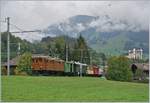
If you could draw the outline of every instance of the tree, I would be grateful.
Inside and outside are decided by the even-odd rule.
[[[27,52],[31,51],[32,47],[33,44],[25,40],[20,39],[22,38],[16,37],[10,33],[10,59],[15,58],[18,54],[17,55],[18,49],[18,44],[19,42],[21,46],[20,53],[20,54],[24,54],[22,53],[29,51]],[[7,60],[7,32],[2,32],[0,33],[1,37],[1,52],[2,58],[1,56],[2,62],[6,62]],[[34,46],[33,46],[33,47],[37,48]]]
[[[130,68],[130,63],[128,58],[121,56],[119,57],[111,57],[108,61],[108,65],[107,76],[106,74],[107,79],[111,80],[124,81],[131,81],[132,77],[132,72]]]
[[[65,41],[64,37],[59,37],[61,38],[57,38],[55,42],[55,48],[54,52],[55,50],[55,55],[60,58],[64,60],[65,60],[65,54],[64,56],[65,52],[65,48],[66,44],[65,46]]]
[[[90,56],[87,44],[85,41],[85,39],[80,35],[77,39],[77,43],[75,43],[74,48],[73,56],[74,54],[73,59],[73,60],[82,62],[83,63],[89,64],[90,62]]]
[[[30,75],[31,75],[32,71],[31,67],[32,61],[31,53],[25,52],[27,53],[25,53],[22,55],[21,56],[19,59],[18,63],[18,67],[17,67],[20,72],[25,72]]]
[[[106,65],[106,61],[107,59],[104,53],[99,53],[100,56],[98,57],[101,58],[101,65],[104,66]]]

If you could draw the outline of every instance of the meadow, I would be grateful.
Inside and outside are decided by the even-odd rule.
[[[2,101],[9,102],[7,101],[16,102],[45,102],[56,102],[60,101],[65,102],[94,102],[113,102],[111,101],[118,102],[144,102],[148,102],[149,98],[149,91],[148,84],[138,83],[123,82],[115,81],[111,81],[107,80],[97,77],[60,77],[40,76],[12,76],[6,77],[8,76],[1,76],[2,80],[1,84],[2,88],[2,95],[1,97]]]

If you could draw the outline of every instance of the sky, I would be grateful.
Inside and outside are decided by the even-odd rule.
[[[140,30],[148,30],[149,28],[149,17],[150,3],[148,0],[146,1],[142,0],[144,1],[1,1],[0,5],[1,7],[1,14],[0,21],[4,21],[6,17],[10,17],[10,23],[15,25],[23,30],[30,30],[43,29],[52,24],[58,23],[64,21],[68,18],[77,15],[84,15],[97,16],[108,15],[110,16],[112,20],[123,20],[129,23],[130,24],[136,25],[140,25]],[[27,38],[31,41],[33,39],[33,35],[35,34],[35,38],[40,38],[44,36],[41,34],[37,35],[33,32],[31,35],[31,32],[29,37],[29,34],[15,34],[13,35],[20,36],[23,38]],[[2,22],[1,23],[1,31],[6,31],[6,23]],[[10,30],[13,31],[19,31],[15,27],[11,25]]]

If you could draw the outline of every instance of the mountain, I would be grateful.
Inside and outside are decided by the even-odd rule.
[[[70,18],[64,22],[52,25],[51,25],[47,28],[44,30],[43,31],[45,34],[50,35],[56,36],[60,35],[64,35],[64,34],[74,37],[76,37],[78,33],[82,31],[86,28],[88,27],[89,23],[91,23],[95,18],[96,20],[96,18],[92,16],[79,15],[71,18]]]
[[[138,24],[131,24],[125,21],[117,20],[118,19],[113,19],[107,15],[101,16],[94,16],[82,15],[78,15],[69,18],[62,22],[55,24],[49,26],[42,31],[49,36],[67,35],[71,37],[77,37],[81,34],[86,40],[89,46],[99,52],[103,52],[107,55],[120,55],[125,54],[127,53],[129,49],[137,48],[141,48],[144,50],[144,54],[147,55],[148,55],[149,51],[149,31],[147,30],[142,30]]]

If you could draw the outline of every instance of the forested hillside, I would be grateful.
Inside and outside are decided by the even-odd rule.
[[[41,41],[37,41],[32,43],[25,40],[23,40],[18,37],[16,37],[11,34],[10,35],[10,57],[13,58],[17,56],[19,51],[20,54],[22,54],[26,52],[30,52],[33,54],[39,54],[48,55],[52,57],[56,57],[60,58],[64,60],[66,60],[66,51],[68,54],[68,59],[69,61],[72,60],[78,61],[90,64],[90,63],[97,64],[103,64],[106,59],[105,55],[102,53],[98,53],[89,47],[89,46],[86,42],[84,38],[80,35],[79,38],[74,38],[67,36],[63,35],[54,37],[46,37],[41,39]],[[1,33],[2,41],[2,62],[5,62],[7,59],[7,33]],[[18,47],[18,43],[20,43],[20,52],[18,48]],[[82,59],[81,57],[82,54]]]
[[[33,45],[29,42],[27,40],[23,40],[18,37],[16,37],[10,34],[10,50],[11,54],[10,52],[10,58],[16,57],[19,51],[18,50],[19,43],[18,45],[19,42],[21,45],[20,53],[22,54],[23,53],[29,51],[30,53],[32,49],[30,48],[33,48]],[[1,33],[1,52],[2,62],[6,61],[7,59],[7,33],[5,32],[3,33]]]

